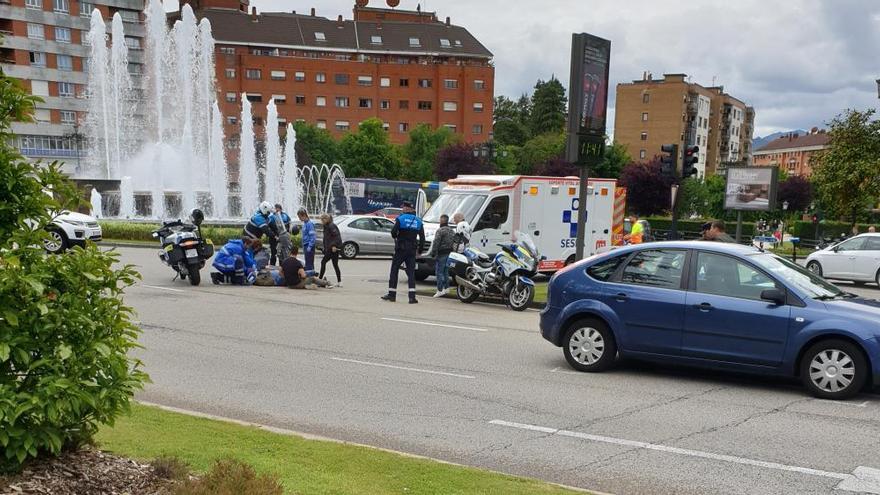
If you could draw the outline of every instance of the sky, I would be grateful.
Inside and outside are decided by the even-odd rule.
[[[496,95],[515,97],[532,90],[536,81],[556,76],[568,86],[571,32],[587,32],[612,41],[611,85],[641,78],[645,70],[659,77],[664,73],[687,73],[693,82],[708,86],[715,83],[756,109],[756,137],[779,131],[820,127],[846,108],[866,109],[880,107],[876,79],[880,78],[880,0],[428,0],[401,0],[398,9],[415,9],[420,2],[424,11],[436,11],[439,18],[451,17],[453,23],[467,28],[495,55]],[[334,18],[340,14],[351,19],[354,0],[250,0],[259,11],[288,11],[307,12],[314,6],[320,16]],[[614,90],[609,97],[609,117],[613,119]],[[371,0],[369,6],[386,7],[384,0]],[[614,129],[610,118],[609,133]]]

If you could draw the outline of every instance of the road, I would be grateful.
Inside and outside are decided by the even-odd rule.
[[[797,383],[628,363],[602,375],[571,373],[560,351],[539,337],[537,311],[516,313],[499,306],[422,298],[419,305],[381,303],[387,278],[388,260],[343,261],[344,288],[322,291],[291,291],[286,289],[203,285],[195,288],[171,279],[169,269],[158,262],[153,249],[120,249],[124,262],[136,264],[144,280],[127,291],[126,301],[138,311],[144,349],[139,353],[153,382],[137,397],[141,400],[496,470],[604,492],[623,494],[752,493],[797,494],[880,492],[880,470],[880,413],[880,395],[862,395],[849,402],[820,401],[806,396]],[[863,295],[879,296],[877,289],[857,288]]]

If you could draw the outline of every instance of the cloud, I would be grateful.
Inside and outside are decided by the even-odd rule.
[[[703,85],[724,84],[726,91],[756,108],[756,135],[823,124],[845,108],[878,107],[876,80],[880,74],[880,0],[790,0],[783,2],[760,0],[625,0],[420,0],[424,11],[436,10],[441,19],[449,15],[454,23],[465,26],[495,54],[496,92],[513,97],[531,91],[537,79],[546,79],[555,74],[567,85],[571,33],[584,31],[612,40],[611,84],[639,79],[647,69],[656,74],[684,72]],[[353,0],[313,0],[309,2],[285,0],[250,0],[260,11],[306,11],[316,6],[318,15],[334,18],[339,14],[351,17]],[[418,0],[402,0],[399,8],[415,9]],[[371,0],[370,6],[385,6],[385,1]],[[614,91],[609,105],[614,105]]]

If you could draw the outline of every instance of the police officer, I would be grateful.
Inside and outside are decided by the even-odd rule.
[[[388,293],[380,298],[386,301],[392,302],[396,301],[399,268],[405,264],[409,289],[409,303],[414,305],[418,302],[416,298],[415,271],[417,254],[422,251],[426,239],[422,220],[414,214],[413,204],[404,201],[402,205],[403,213],[396,219],[391,233],[395,241],[395,251],[391,267]]]
[[[245,227],[243,232],[244,236],[254,240],[260,240],[264,235],[270,238],[275,237],[275,231],[271,228],[270,219],[272,209],[272,205],[268,202],[264,201],[260,205],[258,209],[251,218]]]
[[[275,211],[269,216],[269,224],[276,237],[270,237],[270,253],[271,251],[270,265],[277,266],[276,262],[283,261],[288,257],[290,250],[290,232],[291,218],[283,209],[282,204],[275,204]],[[281,244],[281,253],[280,257],[278,256],[279,244]]]

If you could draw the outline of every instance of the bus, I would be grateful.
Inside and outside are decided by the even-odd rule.
[[[346,179],[347,183],[348,195],[351,201],[351,209],[353,214],[373,214],[385,208],[400,208],[405,200],[416,206],[417,213],[421,215],[427,210],[428,206],[436,200],[445,184],[438,182],[426,182],[422,183],[414,182],[396,181],[381,179]]]

